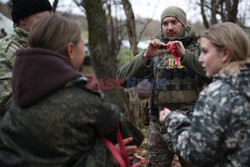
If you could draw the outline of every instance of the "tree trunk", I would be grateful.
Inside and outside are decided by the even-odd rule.
[[[216,24],[217,24],[217,20],[216,16],[217,12],[216,0],[211,0],[211,22],[210,20],[211,25]]]
[[[231,5],[228,9],[228,21],[236,23],[237,22],[237,18],[238,8],[239,0],[233,0],[232,2],[234,3],[232,4]]]
[[[111,8],[112,10],[111,3],[107,3],[107,7],[108,11],[107,18],[109,26],[108,26],[110,29],[110,31],[108,31],[108,35],[110,38],[110,44],[111,54],[114,62],[116,62],[116,58],[120,50],[121,45],[122,41],[121,35],[121,31],[118,27],[119,25],[114,23],[114,20],[111,13],[112,13]]]
[[[209,28],[209,24],[205,13],[204,0],[200,0],[200,4],[201,12],[202,17],[205,28]]]
[[[81,4],[85,9],[87,17],[88,22],[89,40],[89,44],[90,48],[91,58],[95,71],[97,78],[102,80],[106,84],[107,79],[111,79],[114,83],[119,84],[118,81],[113,80],[115,77],[117,69],[114,60],[112,57],[109,47],[108,37],[107,33],[106,22],[105,12],[103,8],[102,0],[83,0]],[[107,100],[113,103],[118,105],[122,110],[124,112],[128,105],[128,99],[125,94],[123,89],[102,89],[104,88],[101,84],[101,90]]]
[[[127,18],[127,30],[130,44],[130,48],[132,56],[133,57],[137,55],[138,54],[138,50],[137,46],[138,42],[137,41],[136,28],[134,15],[131,4],[129,0],[122,0],[123,7]]]
[[[58,3],[59,0],[54,0],[52,8],[53,13],[57,12],[56,11],[56,10]]]

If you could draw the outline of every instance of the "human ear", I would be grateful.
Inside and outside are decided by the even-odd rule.
[[[73,49],[74,45],[71,41],[67,46],[66,55],[69,59],[70,60],[72,60],[74,56],[73,55]]]
[[[222,62],[225,63],[229,60],[230,56],[230,49],[226,47],[223,49]]]
[[[22,18],[18,20],[18,26],[22,28],[26,26],[26,19],[24,18]]]

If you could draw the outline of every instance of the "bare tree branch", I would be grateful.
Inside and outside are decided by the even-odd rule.
[[[147,27],[148,25],[152,20],[152,18],[150,18],[146,23],[140,32],[140,34],[138,38],[138,41],[140,41],[143,33]]]
[[[138,41],[140,41],[143,33],[147,27],[150,22],[151,22],[154,15],[158,6],[160,0],[157,0],[159,1],[155,4],[157,4],[154,9],[153,13],[151,17],[146,23],[140,32],[140,34],[138,38]]]
[[[129,0],[122,0],[123,7],[127,18],[127,29],[130,45],[130,46],[132,57],[136,56],[138,54],[138,50],[137,45],[138,44],[136,32],[136,28],[134,15],[131,4]]]
[[[202,15],[204,26],[207,28],[209,28],[209,23],[208,23],[204,8],[204,0],[200,0],[201,16]]]
[[[54,0],[52,8],[53,13],[57,12],[56,11],[57,5],[58,7],[58,1],[60,0]]]

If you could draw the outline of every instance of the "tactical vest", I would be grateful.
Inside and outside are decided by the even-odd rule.
[[[152,100],[154,107],[166,106],[171,104],[184,103],[195,103],[198,97],[199,90],[197,82],[197,78],[195,74],[190,71],[183,65],[179,59],[179,65],[175,65],[174,61],[174,56],[170,54],[166,54],[164,55],[160,55],[156,57],[157,61],[155,60],[153,61],[158,62],[154,66],[154,70],[155,82],[154,86],[152,90]],[[193,40],[186,48],[192,52],[198,54],[199,50],[199,45],[197,40]]]

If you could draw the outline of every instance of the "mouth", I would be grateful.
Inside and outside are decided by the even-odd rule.
[[[171,37],[175,37],[176,35],[176,33],[172,32],[167,34],[169,35],[167,36]]]
[[[203,71],[207,72],[206,71],[206,67],[202,66]]]

